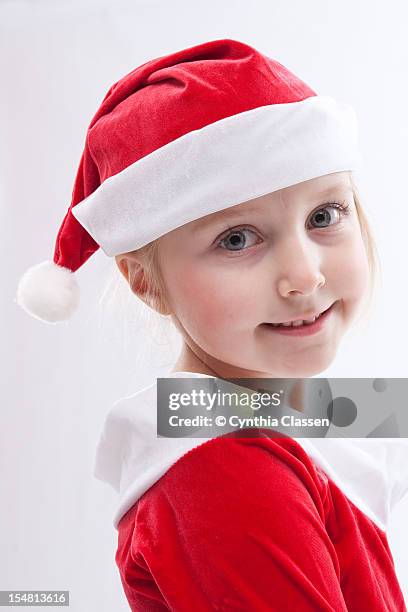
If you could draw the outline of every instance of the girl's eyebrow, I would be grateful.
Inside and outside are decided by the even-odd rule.
[[[237,220],[237,221],[243,217],[245,217],[252,212],[256,212],[256,209],[253,207],[249,207],[238,211],[231,211],[227,212],[221,211],[224,214],[219,214],[215,213],[208,218],[200,221],[200,224],[196,226],[193,230],[194,233],[205,230],[207,227],[212,226],[218,223],[222,223],[228,221],[232,221]]]
[[[210,215],[207,219],[201,220],[199,224],[193,228],[193,234],[203,231],[208,227],[220,223],[239,221],[241,218],[246,217],[250,214],[260,212],[259,207],[253,206],[247,206],[247,207],[237,210],[226,209],[225,211],[219,211]],[[335,193],[343,192],[341,193],[352,192],[352,188],[350,184],[336,184],[313,193],[313,198],[320,198],[327,197]]]

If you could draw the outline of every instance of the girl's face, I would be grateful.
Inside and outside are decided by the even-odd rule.
[[[369,270],[348,172],[337,172],[300,183],[201,218],[165,234],[159,241],[159,259],[173,321],[184,337],[185,346],[178,362],[173,370],[195,371],[227,377],[310,377],[326,369],[333,360],[342,337],[356,317],[368,286]],[[310,335],[282,335],[264,324],[303,319],[305,314],[322,312],[332,305],[332,310],[318,331]],[[348,207],[348,214],[334,207],[337,203]]]

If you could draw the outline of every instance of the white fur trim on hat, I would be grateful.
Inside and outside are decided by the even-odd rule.
[[[49,323],[55,323],[69,318],[78,306],[80,294],[74,273],[67,268],[58,265],[49,259],[28,269],[21,278],[18,284],[16,302],[33,317]]]

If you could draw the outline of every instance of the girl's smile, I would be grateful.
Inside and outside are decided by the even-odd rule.
[[[308,323],[306,322],[298,325],[292,326],[289,323],[287,327],[274,326],[274,324],[266,323],[261,324],[261,327],[270,333],[274,333],[296,338],[301,337],[314,335],[315,334],[326,329],[328,320],[332,315],[336,303],[333,303],[329,308],[324,311],[317,317],[313,323]]]

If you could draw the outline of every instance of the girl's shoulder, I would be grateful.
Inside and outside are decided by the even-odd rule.
[[[183,453],[144,493],[122,517],[118,526],[119,536],[116,560],[129,601],[133,600],[136,609],[148,609],[152,598],[173,609],[188,610],[188,602],[194,601],[200,609],[274,609],[278,610],[351,609],[359,601],[368,601],[374,609],[382,605],[385,596],[389,609],[402,610],[402,600],[385,534],[312,459],[297,439],[283,437],[272,437],[267,429],[258,429],[246,437],[230,434],[207,440]]]

